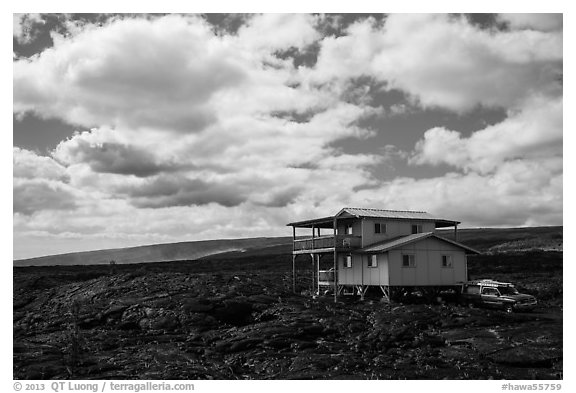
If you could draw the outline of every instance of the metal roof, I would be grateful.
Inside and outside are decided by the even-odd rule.
[[[313,227],[311,226],[322,228],[333,228],[333,223],[334,217],[332,216],[328,216],[330,217],[326,217],[320,218],[307,220],[289,223],[287,226],[302,227]]]
[[[295,222],[287,224],[288,226],[301,227],[308,227],[333,228],[333,218],[348,218],[353,217],[360,218],[364,217],[371,218],[379,218],[405,220],[434,221],[437,228],[454,226],[460,223],[459,221],[450,220],[436,217],[429,213],[421,211],[391,210],[367,208],[353,208],[345,207],[334,216],[325,217]]]
[[[375,253],[384,252],[393,249],[428,238],[433,237],[449,243],[475,254],[480,254],[480,252],[461,243],[441,237],[431,232],[424,232],[426,233],[421,233],[398,237],[386,240],[360,249],[355,251],[361,253]]]
[[[395,210],[364,208],[353,208],[345,207],[335,216],[339,216],[346,213],[353,216],[360,217],[382,218],[391,219],[410,219],[417,220],[432,221],[455,224],[460,223],[460,222],[433,216],[432,214],[422,211]]]

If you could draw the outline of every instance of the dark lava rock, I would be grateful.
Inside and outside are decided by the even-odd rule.
[[[291,340],[284,338],[275,338],[273,339],[269,339],[264,341],[263,345],[270,348],[277,349],[282,349],[287,348],[291,346]]]
[[[292,293],[291,257],[275,261],[266,256],[257,265],[251,258],[248,262],[230,261],[225,269],[220,262],[167,263],[146,265],[131,275],[129,266],[117,266],[118,274],[98,274],[98,266],[14,269],[14,299],[18,299],[13,317],[13,378],[18,379],[296,379],[487,379],[561,379],[563,374],[562,351],[562,314],[560,306],[532,313],[506,314],[496,310],[470,309],[448,303],[443,305],[383,303],[378,300],[362,302],[353,297],[342,297],[336,304],[331,297],[309,298]],[[540,281],[552,280],[549,276],[514,277],[515,282],[541,286]],[[561,305],[562,299],[551,293],[553,305]],[[561,286],[561,273],[552,279]],[[483,276],[491,276],[489,271],[483,270]]]
[[[215,318],[222,322],[227,323],[238,326],[242,326],[248,324],[252,319],[252,310],[253,312],[252,304],[247,302],[242,301],[228,300],[224,300],[224,307],[221,307],[215,310],[213,314]]]
[[[156,330],[160,329],[163,330],[172,330],[179,326],[179,322],[175,315],[162,315],[157,318],[153,319],[150,323],[150,328]]]
[[[244,350],[252,348],[259,344],[263,342],[263,339],[259,338],[249,338],[247,339],[242,340],[232,343],[230,346],[229,351],[232,352],[244,351]]]
[[[518,367],[539,367],[548,368],[553,366],[559,359],[555,351],[547,350],[545,349],[535,350],[531,348],[516,347],[496,352],[487,356],[489,359],[496,363],[501,364]]]
[[[184,300],[182,308],[184,312],[195,313],[208,313],[214,309],[214,305],[209,301],[205,299],[199,298],[201,299],[194,299]]]

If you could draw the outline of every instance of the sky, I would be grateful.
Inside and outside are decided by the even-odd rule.
[[[193,240],[291,235],[288,222],[336,214],[344,206],[427,211],[443,218],[461,221],[463,227],[509,227],[563,224],[563,23],[561,14],[168,14],[13,14],[13,259],[78,251]]]

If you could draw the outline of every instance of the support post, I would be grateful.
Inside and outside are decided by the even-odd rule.
[[[315,227],[313,225],[312,227],[312,250],[316,249],[315,248],[315,229],[314,231]]]
[[[390,295],[389,290],[390,290],[389,286],[384,286],[380,285],[380,288],[384,296],[389,303],[390,301]]]
[[[362,254],[360,254],[361,276],[361,285],[364,286],[364,255]],[[368,255],[367,258],[367,262],[368,264],[369,257]],[[363,299],[363,294],[362,296],[362,301]]]
[[[296,256],[294,253],[292,256],[293,275],[293,293],[296,293],[296,271],[295,260]]]
[[[310,255],[311,256],[312,270],[311,268],[312,273],[311,288],[311,294],[313,297],[315,290],[315,256],[312,252]]]
[[[337,234],[337,221],[336,217],[334,217],[333,222],[333,231],[334,237],[333,241],[334,251],[333,255],[334,255],[333,267],[334,273],[334,302],[337,303],[338,289],[337,262],[337,238],[336,240]]]
[[[320,295],[319,278],[320,268],[320,264],[321,254],[316,254],[317,261],[316,262],[316,268],[317,276],[316,274],[317,280],[316,286],[317,290],[317,295]]]
[[[455,241],[458,241],[458,234],[457,230],[458,224],[455,224],[454,229],[454,237]]]
[[[295,248],[296,228],[297,227],[293,226],[293,252],[292,257],[293,277],[293,293],[297,292],[296,291],[296,268],[295,261],[296,255],[294,254]]]
[[[357,291],[360,296],[360,300],[363,301],[364,301],[365,295],[369,287],[368,285],[357,285],[356,288]]]

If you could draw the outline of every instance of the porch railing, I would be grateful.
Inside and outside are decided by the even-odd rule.
[[[318,274],[318,279],[319,283],[327,284],[332,283],[334,283],[335,274],[333,270],[320,270]]]
[[[335,248],[338,250],[347,250],[361,247],[361,236],[347,235],[330,235],[328,236],[323,236],[312,238],[300,239],[294,240],[294,251],[299,251],[323,249],[331,249]]]

